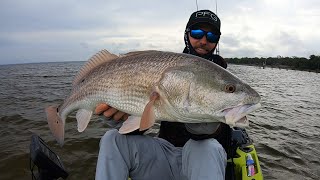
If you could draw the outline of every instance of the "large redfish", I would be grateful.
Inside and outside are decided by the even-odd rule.
[[[104,49],[91,58],[88,62],[79,72],[73,82],[73,88],[70,96],[66,98],[63,104],[58,107],[51,106],[46,109],[48,122],[50,129],[57,140],[62,146],[64,139],[64,131],[65,121],[68,115],[74,111],[78,110],[76,116],[79,132],[84,131],[90,120],[96,106],[101,103],[105,103],[119,110],[131,115],[123,124],[119,131],[123,134],[133,131],[137,129],[144,130],[149,128],[153,125],[155,121],[166,121],[188,123],[215,122],[222,122],[232,126],[248,126],[248,121],[244,116],[260,107],[260,95],[248,85],[226,70],[214,63],[199,57],[187,54],[169,52],[153,51],[141,51],[129,53],[122,57],[115,56]]]

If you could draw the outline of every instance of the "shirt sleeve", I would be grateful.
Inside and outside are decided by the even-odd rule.
[[[100,116],[99,119],[103,121],[104,121],[105,124],[107,124],[107,126],[114,129],[118,129],[119,130],[123,123],[123,121],[121,121],[123,120],[117,121],[111,118],[108,118],[104,116]]]

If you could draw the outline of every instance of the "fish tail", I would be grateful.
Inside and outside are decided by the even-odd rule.
[[[53,135],[57,141],[60,145],[61,146],[63,145],[64,141],[64,123],[59,115],[58,108],[55,106],[50,106],[45,109],[47,117],[48,124],[51,131]]]

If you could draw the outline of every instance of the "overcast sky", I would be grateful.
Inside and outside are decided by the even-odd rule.
[[[0,64],[7,64],[37,62],[74,61],[85,61],[98,51],[102,49],[106,49],[116,54],[123,53],[130,51],[151,49],[178,52],[182,52],[184,47],[183,34],[186,24],[191,14],[196,8],[196,0],[85,0],[0,0]],[[222,21],[220,47],[220,54],[224,57],[262,57],[289,56],[308,57],[312,54],[320,55],[320,0],[218,0],[218,15]],[[216,0],[198,0],[198,9],[209,9],[216,12]]]

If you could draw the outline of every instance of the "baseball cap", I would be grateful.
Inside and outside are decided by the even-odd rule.
[[[191,14],[191,15],[187,24],[186,28],[189,28],[199,23],[207,23],[211,24],[213,29],[214,29],[215,33],[218,33],[220,36],[221,34],[220,30],[221,24],[220,20],[216,14],[209,10],[200,10]]]

